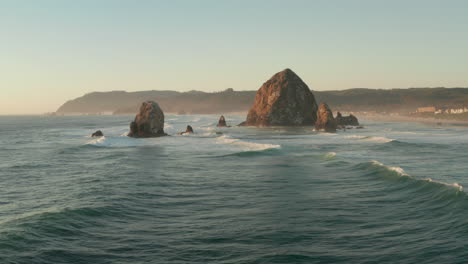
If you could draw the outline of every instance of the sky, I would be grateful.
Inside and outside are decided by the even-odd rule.
[[[237,90],[256,90],[275,73],[290,67],[314,90],[338,90],[350,88],[468,87],[468,0],[327,0],[179,0],[154,1],[88,0],[0,0],[0,114],[38,114],[55,111],[64,102],[94,91],[188,90],[218,91],[230,88]]]

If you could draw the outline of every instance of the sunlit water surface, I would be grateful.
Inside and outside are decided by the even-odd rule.
[[[468,186],[468,129],[463,127],[433,126],[420,124],[363,122],[366,129],[341,131],[335,134],[317,133],[311,128],[248,128],[244,127],[216,128],[218,115],[167,115],[165,128],[170,137],[146,139],[136,139],[125,137],[132,116],[71,117],[0,117],[0,263],[468,263],[468,200],[463,186]],[[176,136],[190,123],[196,134],[185,136]],[[244,117],[227,115],[227,122],[233,125],[240,123]],[[94,139],[88,135],[100,128],[106,137]]]

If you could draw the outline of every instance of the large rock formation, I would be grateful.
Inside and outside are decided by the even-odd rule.
[[[339,111],[335,119],[337,123],[338,126],[359,126],[359,124],[358,120],[355,116],[351,114],[348,116],[342,116],[342,115]]]
[[[217,125],[217,127],[226,127],[227,125],[225,119],[226,118],[222,115],[221,115]]]
[[[136,116],[134,121],[130,125],[130,132],[127,136],[134,137],[158,137],[168,135],[164,131],[164,113],[156,102],[152,101],[147,101],[142,103],[139,112]]]
[[[321,131],[332,132],[336,132],[337,126],[336,122],[333,116],[333,114],[329,107],[326,103],[321,103],[318,109],[317,116],[317,120],[315,124],[315,126],[316,130]]]
[[[255,101],[248,114],[247,120],[240,125],[254,126],[291,126],[314,125],[317,114],[317,104],[312,93],[306,84],[290,69],[286,69],[277,73],[261,86],[256,95]]]

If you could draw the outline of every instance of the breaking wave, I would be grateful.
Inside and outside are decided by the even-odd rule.
[[[248,151],[261,151],[271,149],[277,149],[281,148],[281,146],[276,144],[264,144],[251,142],[243,141],[239,139],[230,138],[230,137],[224,135],[216,138],[217,142],[217,144],[225,144],[234,145],[242,148],[243,150]]]
[[[403,168],[396,166],[389,166],[375,160],[365,163],[358,164],[357,168],[363,169],[367,169],[386,177],[395,177],[404,179],[409,181],[420,187],[425,187],[428,185],[432,187],[439,187],[450,188],[455,189],[457,193],[459,192],[463,192],[463,186],[458,183],[447,183],[439,181],[432,180],[431,178],[425,178],[423,179],[414,177],[407,173]]]
[[[408,176],[409,178],[409,174],[407,174],[401,167],[393,166],[388,166],[378,161],[374,160],[370,162],[375,166],[386,169],[387,170],[391,172],[393,172],[400,176]]]
[[[432,180],[431,178],[427,178],[422,180],[432,183],[437,184],[444,186],[447,186],[453,188],[454,188],[461,192],[462,190],[463,192],[463,186],[458,183],[453,183],[451,184],[438,181]]]
[[[325,159],[334,159],[336,156],[337,155],[336,152],[329,152],[324,155]]]
[[[110,137],[103,136],[92,140],[87,142],[85,145],[99,147],[132,147],[136,146],[147,145],[148,143],[146,140],[142,139],[136,139],[129,137],[126,136]]]
[[[391,142],[395,140],[396,139],[391,139],[384,137],[367,136],[363,136],[353,135],[351,136],[347,136],[344,138],[349,139],[354,139],[367,142],[385,143]]]

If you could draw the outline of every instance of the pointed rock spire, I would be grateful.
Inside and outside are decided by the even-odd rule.
[[[242,125],[253,126],[291,126],[314,125],[317,115],[317,104],[313,95],[308,86],[289,68],[277,73],[261,86],[256,95],[255,101],[248,114],[246,122]]]

